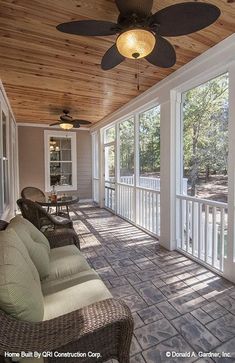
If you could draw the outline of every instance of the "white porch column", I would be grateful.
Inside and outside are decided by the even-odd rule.
[[[229,125],[228,129],[229,139],[229,147],[228,170],[228,226],[227,249],[227,257],[224,261],[224,276],[235,283],[235,101],[235,63],[231,63],[229,67]]]
[[[176,204],[176,151],[175,142],[176,144],[175,126],[175,103],[173,109],[170,100],[169,100],[161,105],[161,123],[160,138],[161,142],[160,151],[161,158],[160,167],[161,193],[160,200],[160,226],[161,230],[160,235],[160,244],[168,250],[174,250],[176,247],[176,220],[175,216]]]
[[[99,131],[99,137],[98,135],[99,143],[99,204],[100,208],[103,208],[105,203],[104,204],[105,198],[104,190],[105,180],[105,174],[104,155],[104,146],[103,133],[102,129],[100,130]]]

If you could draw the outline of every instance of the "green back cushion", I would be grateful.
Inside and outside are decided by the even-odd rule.
[[[43,279],[49,275],[49,259],[50,247],[49,243],[47,239],[32,223],[25,219],[20,216],[16,216],[9,222],[8,228],[14,229],[16,233],[20,238],[26,247],[30,256],[38,271],[40,278]]]
[[[44,313],[44,305],[39,276],[35,267],[29,256],[27,249],[14,230],[10,228],[4,231],[0,231],[0,309],[4,311],[8,314],[20,320],[35,322],[42,321]]]

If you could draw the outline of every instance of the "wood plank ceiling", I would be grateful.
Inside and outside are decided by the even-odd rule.
[[[177,55],[177,63],[172,69],[165,69],[153,67],[144,60],[139,61],[140,83],[140,91],[137,90],[136,73],[137,67],[135,61],[127,60],[112,71],[102,71],[100,65],[102,56],[115,40],[115,37],[84,37],[64,34],[57,31],[55,27],[59,23],[73,20],[92,19],[99,19],[116,21],[118,13],[114,0],[95,0],[91,1],[83,0],[0,0],[0,77],[4,85],[14,112],[17,122],[40,123],[46,124],[56,121],[63,108],[69,108],[75,117],[86,119],[94,123],[111,113],[197,56],[235,32],[235,3],[230,0],[207,0],[221,8],[222,14],[216,23],[206,29],[191,35],[169,39],[175,47]],[[183,0],[155,0],[153,6],[155,11]]]

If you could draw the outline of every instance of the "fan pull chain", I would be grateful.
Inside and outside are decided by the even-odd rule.
[[[140,91],[140,79],[139,64],[140,64],[138,59],[136,59],[136,72],[135,76],[137,83],[137,90]]]

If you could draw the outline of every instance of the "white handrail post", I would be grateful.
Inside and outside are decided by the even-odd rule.
[[[115,211],[116,215],[119,207],[120,200],[119,189],[117,185],[117,184],[120,180],[120,130],[118,122],[115,126],[115,135],[116,133],[115,142]]]
[[[160,228],[161,232],[160,237],[160,244],[169,250],[173,250],[177,247],[176,244],[176,132],[175,121],[178,116],[178,103],[176,97],[176,93],[172,90],[170,103],[170,99],[166,102],[161,104],[161,129],[160,133],[161,141],[160,153],[161,157],[160,168],[161,190],[160,209],[161,216],[160,219]]]
[[[135,114],[134,123],[134,148],[135,152],[134,165],[134,193],[133,197],[134,207],[133,205],[134,213],[134,223],[140,224],[139,223],[139,203],[139,191],[137,190],[137,186],[139,183],[139,114]]]
[[[100,130],[99,133],[98,137],[99,143],[99,181],[100,179],[99,188],[99,204],[101,208],[103,208],[105,203],[105,166],[104,147],[104,134],[103,130]]]

